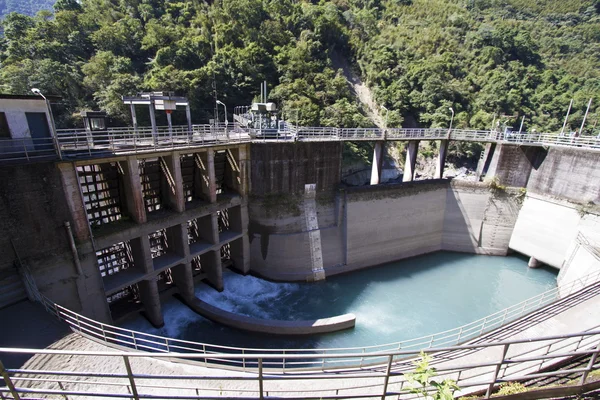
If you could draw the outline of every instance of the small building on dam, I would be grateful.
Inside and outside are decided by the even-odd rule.
[[[0,253],[0,308],[27,297],[22,270],[31,275],[42,293],[60,305],[104,323],[111,323],[132,312],[142,311],[154,326],[163,325],[161,298],[177,293],[184,298],[194,297],[194,285],[201,281],[216,290],[223,290],[223,268],[278,281],[312,281],[413,256],[443,250],[503,256],[514,250],[530,257],[532,266],[542,263],[561,270],[559,279],[578,277],[600,267],[598,261],[589,261],[582,252],[600,244],[600,144],[576,141],[548,143],[543,138],[510,140],[497,132],[485,132],[471,139],[445,132],[408,138],[400,130],[368,134],[323,128],[323,135],[303,134],[301,127],[269,137],[256,138],[251,129],[238,123],[228,126],[190,125],[184,127],[109,129],[91,136],[87,130],[50,131],[43,148],[24,144],[23,137],[36,138],[35,127],[45,125],[45,103],[34,98],[28,104],[41,103],[41,108],[17,124],[17,117],[0,108],[0,149],[11,148],[0,152]],[[417,152],[419,140],[440,140],[440,179],[448,140],[475,140],[488,143],[479,168],[488,178],[485,183],[445,179],[414,181],[414,156],[407,154],[407,171],[413,171],[403,183],[348,187],[340,183],[344,141],[376,142],[374,171],[377,175],[377,154],[388,140],[408,140],[407,152]],[[32,129],[6,136],[5,125]]]

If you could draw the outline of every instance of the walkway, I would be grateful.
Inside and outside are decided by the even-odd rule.
[[[136,377],[132,380],[127,378],[127,367],[122,356],[111,357],[106,353],[113,351],[102,345],[76,334],[72,334],[52,345],[51,349],[72,350],[69,355],[35,355],[22,369],[53,371],[53,374],[38,374],[32,377],[51,381],[32,381],[13,379],[20,388],[32,387],[61,390],[57,380],[68,393],[92,391],[123,394],[126,398],[134,383],[138,393],[166,398],[174,396],[186,396],[190,398],[258,398],[261,385],[264,398],[271,396],[291,398],[348,398],[352,396],[363,398],[381,398],[384,390],[390,398],[397,398],[399,392],[407,389],[403,373],[414,369],[409,361],[401,361],[404,357],[416,354],[417,350],[404,352],[370,354],[364,362],[370,364],[368,357],[376,359],[378,366],[357,368],[327,368],[323,371],[305,371],[295,372],[287,370],[282,374],[264,372],[262,379],[254,373],[209,368],[189,363],[189,359],[197,356],[188,354],[184,357],[162,353],[150,358],[137,353],[128,354],[132,372]],[[600,331],[589,337],[580,336],[562,340],[557,337],[545,341],[539,338],[564,335],[570,332],[596,329],[600,319],[600,283],[596,283],[570,297],[552,304],[464,346],[436,350],[433,363],[443,378],[449,377],[457,380],[466,391],[487,388],[484,383],[521,378],[527,373],[557,362],[575,351],[596,347],[600,341]],[[60,376],[58,371],[83,371],[82,376]],[[296,359],[319,356],[318,349],[315,355],[297,355]],[[385,360],[392,360],[388,377]],[[76,355],[83,351],[93,351],[99,354]],[[507,347],[506,342],[497,342],[509,337],[512,344]],[[164,361],[159,358],[177,359],[178,363]],[[355,360],[360,360],[362,354],[354,353]],[[210,355],[225,358],[233,355]],[[506,362],[497,368],[502,359]],[[80,397],[69,395],[70,399]],[[247,351],[246,358],[252,357]]]

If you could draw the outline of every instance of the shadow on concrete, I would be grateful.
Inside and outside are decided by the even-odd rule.
[[[0,310],[0,321],[2,321],[2,328],[0,336],[0,347],[24,348],[43,349],[72,332],[66,325],[61,323],[46,311],[41,305],[25,300]],[[6,368],[19,368],[32,356],[27,354],[6,354],[0,353],[0,357]]]

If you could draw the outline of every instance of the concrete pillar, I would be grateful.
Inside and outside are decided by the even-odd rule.
[[[449,140],[440,140],[439,147],[439,151],[436,165],[436,169],[434,179],[442,179],[445,167],[446,158],[449,142]]]
[[[137,132],[137,130],[138,126],[136,113],[135,106],[134,104],[130,104],[130,110],[131,110],[133,126],[135,131]]]
[[[193,132],[193,129],[191,116],[191,112],[189,104],[187,104],[186,107],[186,114],[188,129],[188,133],[190,136]]]
[[[382,175],[383,163],[384,152],[385,146],[385,141],[379,141],[375,143],[372,164],[371,180],[370,183],[372,185],[376,185],[380,183]]]
[[[484,151],[478,163],[476,173],[476,180],[480,182],[482,175],[486,174],[490,166],[496,146],[496,143],[487,143]]]
[[[211,203],[215,203],[217,201],[216,188],[216,182],[214,160],[214,150],[209,148],[206,152],[196,153],[195,158],[196,165],[198,172],[195,176],[194,189],[194,196],[197,197],[203,198]]]
[[[527,187],[532,170],[540,167],[547,154],[547,150],[542,147],[532,146],[527,146],[502,143],[504,144],[497,144],[491,161],[489,167],[487,177],[497,177],[499,183],[506,186],[517,187]]]
[[[248,226],[248,211],[246,205],[231,208],[229,213],[231,230],[243,233],[242,237],[230,243],[231,258],[233,262],[233,267],[244,275],[248,273],[250,269],[250,256],[249,239],[247,234]]]
[[[165,195],[164,201],[172,209],[178,212],[185,212],[185,200],[183,190],[183,181],[181,167],[180,154],[177,152],[173,152],[172,155],[162,157],[165,167],[165,179],[166,187],[164,187],[162,191]]]
[[[201,255],[200,258],[202,269],[206,274],[206,278],[209,284],[217,290],[222,291],[224,287],[223,285],[222,270],[221,259],[219,250],[215,251],[210,251]]]
[[[406,147],[406,158],[404,171],[403,176],[403,182],[408,182],[413,181],[415,173],[416,163],[417,154],[418,154],[419,141],[409,141]]]
[[[157,132],[157,127],[155,113],[154,105],[152,102],[149,106],[149,111],[151,122],[152,132],[154,139],[155,140],[156,140]]]
[[[104,323],[112,323],[111,313],[107,302],[102,278],[98,268],[96,257],[94,253],[89,253],[80,257],[80,263],[83,273],[78,277],[76,281],[78,296],[81,306],[80,312],[84,315],[88,317]]]
[[[58,163],[57,166],[60,173],[61,181],[66,200],[72,219],[72,225],[74,236],[80,243],[90,239],[90,231],[88,223],[87,215],[79,184],[78,177],[75,165],[72,163]]]
[[[193,298],[195,294],[194,285],[194,280],[192,270],[192,263],[183,263],[171,268],[171,275],[176,286],[179,292],[185,299],[189,299]]]
[[[146,223],[146,210],[143,195],[140,176],[138,160],[134,157],[128,157],[126,161],[119,162],[124,174],[123,184],[125,195],[127,209],[128,213],[136,223]]]
[[[531,268],[538,268],[542,266],[542,264],[540,261],[533,257],[530,257],[529,261],[528,262],[528,267]]]
[[[218,221],[218,217],[216,213],[212,213],[210,217],[211,219],[211,223],[210,225],[211,229],[210,233],[208,230],[208,226],[205,228],[200,228],[202,233],[200,234],[203,235],[205,234],[210,238],[209,242],[215,244],[220,243],[219,236]]]
[[[243,145],[236,148],[231,148],[227,150],[227,160],[228,166],[225,172],[225,182],[228,187],[236,192],[243,197],[247,196],[248,192],[248,175],[247,171],[248,157],[247,146]]]
[[[186,223],[173,226],[166,229],[167,239],[169,246],[169,251],[174,253],[182,257],[187,259],[189,256],[189,252],[187,223]]]
[[[152,273],[154,270],[153,262],[151,254],[150,244],[149,239],[147,235],[142,236],[131,240],[130,244],[135,268],[144,273]]]
[[[144,308],[144,312],[145,316],[152,325],[157,328],[164,326],[164,322],[159,295],[157,282],[154,277],[148,280],[143,280],[138,283],[140,298]]]

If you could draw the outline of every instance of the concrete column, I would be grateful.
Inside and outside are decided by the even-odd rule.
[[[186,263],[184,264],[180,264],[172,268],[171,269],[171,275],[176,286],[179,292],[186,300],[193,298],[195,294],[194,287],[194,282],[191,263]]]
[[[209,148],[206,152],[196,153],[195,158],[196,165],[198,172],[195,176],[194,189],[194,193],[195,197],[200,197],[205,199],[211,203],[215,203],[217,201],[216,188],[216,182],[214,160],[214,150]]]
[[[233,263],[233,267],[244,275],[248,273],[250,269],[250,256],[249,239],[247,234],[248,228],[248,211],[246,205],[231,208],[229,213],[231,229],[234,231],[243,233],[242,237],[230,243],[231,257]]]
[[[58,163],[57,166],[59,170],[63,189],[65,197],[72,219],[72,225],[74,236],[78,241],[83,242],[90,239],[90,231],[87,217],[87,213],[80,189],[76,168],[73,163]]]
[[[487,143],[483,154],[478,163],[476,173],[476,180],[480,182],[482,175],[486,174],[490,166],[496,146],[496,143]]]
[[[542,264],[540,261],[533,257],[530,257],[529,261],[528,262],[528,267],[531,268],[538,268],[542,266]]]
[[[126,161],[119,162],[124,173],[123,185],[124,189],[127,208],[129,214],[136,223],[146,223],[146,211],[141,184],[138,160],[134,157],[128,157]]]
[[[403,182],[408,182],[413,181],[415,173],[416,161],[417,155],[418,153],[419,141],[409,141],[406,147],[406,158],[404,171],[403,176]]]
[[[152,132],[154,139],[156,139],[157,133],[157,127],[155,114],[154,105],[152,102],[149,106],[149,111],[151,122]]]
[[[218,250],[216,251],[210,251],[201,255],[200,258],[202,269],[206,274],[206,278],[209,284],[217,290],[222,292],[223,288],[222,267],[221,262],[220,251]]]
[[[385,141],[379,141],[375,143],[372,164],[371,180],[370,183],[372,185],[376,185],[380,183],[382,175],[383,163],[384,152],[385,146]]]
[[[219,238],[218,221],[218,217],[216,213],[212,213],[210,217],[211,217],[210,232],[208,230],[208,226],[205,228],[199,228],[202,235],[206,234],[207,236],[205,237],[210,238],[209,242],[216,244],[220,242]]]
[[[133,126],[135,131],[137,131],[138,126],[136,113],[135,106],[134,104],[130,104],[130,110],[131,110]]]
[[[83,273],[78,277],[76,281],[78,296],[82,308],[79,312],[88,317],[104,323],[112,323],[111,313],[107,302],[102,278],[98,268],[97,260],[94,253],[89,253],[80,258],[80,263]]]
[[[186,259],[189,257],[189,252],[187,223],[183,223],[170,227],[166,229],[167,239],[169,246],[169,251],[174,253]]]
[[[154,270],[153,262],[151,254],[150,244],[149,239],[147,235],[142,236],[131,240],[130,244],[135,268],[144,273],[152,273]]]
[[[189,104],[187,104],[186,107],[186,114],[188,129],[188,133],[190,136],[193,132],[192,121],[191,116],[191,112]]]
[[[240,196],[245,197],[248,193],[248,173],[247,175],[248,154],[246,145],[235,148],[231,148],[227,150],[227,162],[229,166],[226,170],[225,181],[227,186],[231,189],[236,191]]]
[[[446,158],[449,142],[449,140],[440,140],[439,147],[439,151],[437,161],[435,174],[434,179],[442,179],[445,167]]]
[[[152,279],[140,281],[138,284],[140,296],[140,299],[144,307],[144,312],[145,316],[154,327],[158,328],[164,326],[164,322],[159,295],[157,282],[155,278],[150,278]]]
[[[162,157],[164,164],[166,167],[165,175],[166,186],[162,192],[164,193],[166,198],[163,199],[172,209],[178,212],[185,212],[185,200],[183,190],[183,181],[181,167],[180,154],[177,152],[173,152],[172,155]]]

